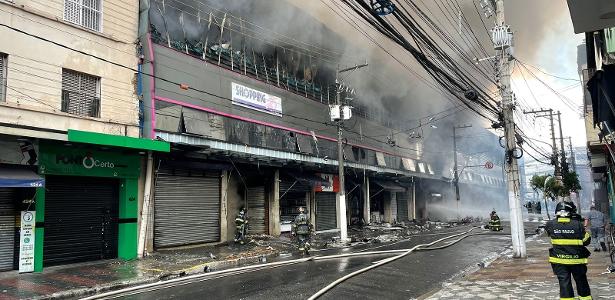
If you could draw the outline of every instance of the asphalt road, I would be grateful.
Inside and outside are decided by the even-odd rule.
[[[326,293],[321,299],[406,299],[415,298],[438,288],[446,281],[463,270],[481,263],[486,257],[496,252],[500,252],[510,245],[510,235],[506,231],[497,235],[482,235],[469,237],[456,244],[444,249],[416,252],[400,259],[352,278]],[[372,263],[391,256],[371,256],[307,262],[298,264],[257,271],[220,278],[215,278],[154,290],[145,291],[132,295],[121,295],[120,299],[306,299],[336,279],[354,271],[368,266]],[[407,249],[419,244],[431,242],[444,235],[425,235],[411,238],[410,240],[390,245],[382,245],[376,250],[395,249]],[[326,252],[317,255],[327,255],[333,253]],[[530,231],[534,229],[525,227]]]

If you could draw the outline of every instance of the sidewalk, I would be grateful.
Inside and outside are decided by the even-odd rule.
[[[510,254],[501,257],[486,267],[474,273],[467,275],[462,279],[445,285],[443,289],[425,298],[434,300],[441,299],[559,299],[559,285],[547,260],[550,243],[549,238],[544,234],[527,242],[527,259],[513,259]],[[615,273],[607,274],[602,274],[610,264],[610,260],[605,252],[592,252],[588,266],[588,276],[592,291],[593,299],[615,299]]]
[[[109,260],[45,268],[43,273],[18,274],[16,271],[0,273],[0,299],[58,299],[75,298],[99,292],[107,291],[135,285],[148,283],[175,277],[222,269],[242,265],[257,263],[264,261],[271,257],[278,256],[279,251],[269,246],[260,246],[252,244],[241,246],[229,246],[225,245],[196,247],[187,249],[160,251],[142,260],[123,261],[119,260]]]

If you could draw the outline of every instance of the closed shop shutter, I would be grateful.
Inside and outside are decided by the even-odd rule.
[[[12,270],[13,266],[15,238],[15,209],[12,195],[13,189],[4,188],[0,188],[0,271]]]
[[[220,173],[206,173],[202,171],[195,171],[179,169],[161,169],[157,175],[155,188],[154,219],[154,247],[159,248],[192,244],[216,242],[220,240]]]
[[[50,176],[46,177],[45,209],[45,226],[44,255],[43,262],[45,266],[113,258],[117,257],[118,239],[119,181],[112,179],[89,177]]]
[[[406,192],[404,193],[397,193],[397,220],[400,221],[407,221],[408,219],[408,196],[411,194]]]
[[[337,228],[336,209],[336,193],[324,192],[318,192],[315,197],[316,199],[316,230],[319,231],[328,230]]]
[[[247,189],[248,214],[249,222],[249,233],[263,234],[267,232],[266,227],[265,193],[265,188],[261,186],[262,187],[251,187]]]

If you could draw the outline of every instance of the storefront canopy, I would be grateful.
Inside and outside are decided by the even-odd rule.
[[[34,172],[34,171],[26,169],[11,167],[0,167],[0,188],[3,187],[43,187],[45,182],[44,179]]]
[[[331,185],[329,181],[324,179],[323,177],[317,175],[306,173],[301,173],[289,172],[288,175],[298,181],[311,186],[319,186],[330,187]]]
[[[378,179],[375,183],[380,186],[387,191],[392,192],[406,192],[406,189],[403,187],[395,183],[386,181],[378,181]]]

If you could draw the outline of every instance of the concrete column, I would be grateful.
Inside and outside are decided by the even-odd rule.
[[[336,193],[336,228],[339,229],[340,229],[341,219],[340,208],[339,193]]]
[[[280,236],[281,232],[280,223],[280,196],[279,192],[280,188],[280,179],[279,170],[276,170],[275,172],[270,195],[269,200],[269,234],[273,236]]]
[[[388,223],[392,223],[392,214],[391,195],[394,193],[390,192],[382,192],[385,193],[384,202],[384,222]]]
[[[390,223],[395,223],[395,222],[397,219],[397,213],[398,215],[397,206],[397,192],[390,192],[390,204],[391,210],[390,208],[391,214]]]
[[[413,182],[411,188],[407,188],[408,200],[408,213],[407,211],[408,220],[411,220],[416,219],[416,208],[415,189],[415,185]]]
[[[363,192],[363,215],[365,223],[368,224],[371,222],[370,217],[371,219],[370,204],[370,194],[369,181],[369,177],[365,176],[364,175]]]
[[[316,208],[315,191],[311,191],[311,192],[306,193],[307,198],[306,200],[306,204],[308,211],[311,225],[312,224],[315,228],[316,216]]]
[[[227,218],[228,214],[228,206],[229,172],[227,171],[223,171],[221,177],[221,195],[220,218],[220,242],[224,242],[228,241],[228,222]]]

